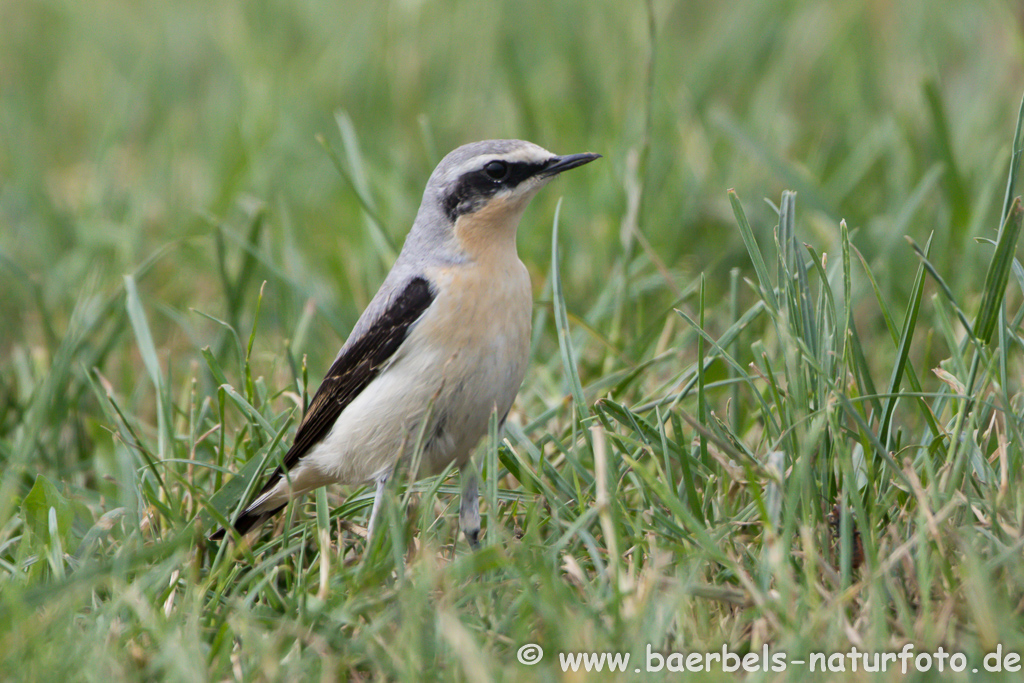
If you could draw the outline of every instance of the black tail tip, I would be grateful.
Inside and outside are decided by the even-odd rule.
[[[236,520],[232,526],[237,533],[243,536],[250,531],[260,525],[278,511],[283,509],[284,505],[272,510],[260,512],[245,512]],[[218,541],[223,539],[227,534],[227,528],[220,528],[208,537],[212,541]]]

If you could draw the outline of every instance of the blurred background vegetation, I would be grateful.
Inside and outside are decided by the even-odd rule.
[[[323,358],[375,289],[385,264],[368,238],[358,200],[314,138],[320,133],[340,148],[335,112],[350,116],[373,199],[392,242],[399,244],[415,212],[425,178],[443,153],[464,142],[490,137],[524,137],[559,152],[599,150],[608,162],[544,195],[530,213],[519,238],[523,257],[536,275],[548,269],[548,218],[560,193],[566,194],[567,294],[578,308],[604,280],[619,251],[629,152],[650,147],[643,163],[644,196],[638,223],[661,258],[688,278],[701,269],[720,282],[723,267],[746,264],[724,194],[732,186],[751,205],[752,223],[772,223],[772,214],[759,200],[793,188],[816,226],[833,239],[838,218],[846,218],[868,257],[913,260],[901,240],[905,233],[920,241],[932,230],[958,261],[983,258],[967,239],[996,229],[998,202],[984,200],[1003,189],[1007,146],[1021,86],[1021,18],[1010,2],[743,2],[713,7],[683,2],[654,2],[654,36],[643,5],[509,2],[257,3],[101,2],[13,2],[0,8],[0,179],[0,242],[6,262],[2,307],[5,356],[22,341],[42,342],[42,314],[59,335],[84,291],[106,292],[158,249],[172,245],[142,289],[186,318],[189,305],[215,314],[220,304],[212,235],[220,225],[238,231],[258,205],[268,212],[261,245],[304,295],[313,295],[341,329],[321,333],[308,348]],[[280,326],[296,319],[295,307],[279,302]],[[181,327],[156,321],[161,342]]]
[[[127,274],[148,317],[158,367],[176,392],[197,377],[201,396],[215,391],[201,349],[230,364],[253,327],[261,283],[266,282],[253,345],[253,365],[272,387],[286,386],[305,354],[313,387],[383,277],[415,214],[426,178],[441,156],[460,144],[484,138],[523,137],[558,153],[599,151],[606,159],[561,180],[533,202],[519,233],[520,255],[532,273],[540,312],[550,305],[551,216],[560,197],[563,293],[574,324],[589,328],[579,347],[585,384],[677,344],[666,318],[674,305],[691,310],[698,276],[706,275],[709,328],[720,331],[733,321],[726,305],[732,268],[754,277],[725,191],[736,188],[763,248],[771,248],[779,195],[795,189],[802,236],[820,252],[837,253],[842,218],[897,315],[903,311],[918,261],[903,236],[923,244],[933,235],[932,261],[968,312],[975,311],[991,249],[974,238],[995,238],[1024,72],[1023,11],[1012,2],[754,0],[730,3],[570,1],[217,2],[17,0],[0,4],[0,462],[4,467],[0,529],[18,526],[13,512],[40,472],[98,513],[136,494],[123,486],[140,462],[122,454],[96,385],[117,395],[130,423],[152,435],[159,417],[152,369],[125,308]],[[520,423],[536,417],[567,393],[564,377],[538,359],[557,356],[558,339],[550,323],[536,330],[537,362],[522,391]],[[852,295],[869,361],[884,378],[895,353],[866,281]],[[927,335],[912,352],[922,372],[950,354],[944,340]],[[678,371],[654,366],[633,397],[646,398]],[[679,359],[694,359],[693,345],[679,345]],[[219,320],[235,327],[241,345]]]
[[[153,260],[139,287],[158,312],[151,321],[163,364],[181,369],[225,331],[190,308],[240,324],[264,279],[270,280],[256,350],[277,357],[311,300],[318,310],[294,352],[309,355],[311,369],[324,367],[391,263],[352,186],[337,172],[318,135],[346,162],[353,162],[391,244],[399,246],[414,215],[426,177],[443,154],[461,143],[489,137],[527,138],[559,153],[598,150],[607,160],[539,197],[527,215],[518,243],[540,293],[549,262],[549,218],[560,195],[565,194],[566,296],[571,310],[583,315],[630,243],[627,210],[629,183],[643,182],[635,224],[681,288],[706,272],[712,299],[726,292],[728,267],[750,269],[726,202],[726,188],[735,187],[768,245],[775,213],[759,200],[793,189],[823,252],[835,247],[838,219],[845,218],[886,292],[907,290],[906,268],[916,262],[902,235],[923,243],[934,231],[938,267],[957,265],[948,276],[957,293],[983,269],[987,253],[970,238],[994,235],[1022,73],[1021,15],[1011,2],[758,2],[713,5],[655,1],[650,13],[641,4],[550,2],[266,2],[248,3],[10,2],[0,7],[0,406],[9,427],[26,395],[51,362],[76,307],[87,320],[130,272]],[[83,340],[96,364],[129,393],[140,364],[121,319],[120,331]],[[254,243],[262,256],[245,282],[244,300],[226,304],[221,268],[236,269],[256,215],[262,217]],[[664,285],[640,301],[626,335],[660,324],[672,293]],[[62,445],[58,460],[90,466],[91,448],[69,453]],[[352,144],[345,148],[335,117],[339,112],[351,122]],[[89,407],[67,405],[71,421]]]

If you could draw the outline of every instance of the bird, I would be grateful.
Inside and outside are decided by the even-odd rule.
[[[304,413],[293,442],[259,494],[232,523],[240,536],[260,526],[294,498],[328,484],[377,484],[366,535],[374,534],[387,481],[400,461],[411,459],[417,440],[422,444],[413,480],[437,475],[454,463],[462,477],[459,525],[471,549],[479,548],[480,522],[477,473],[470,457],[496,412],[502,429],[527,370],[532,325],[532,291],[529,273],[517,255],[516,236],[521,217],[534,194],[560,174],[602,157],[592,152],[560,156],[524,140],[486,140],[463,145],[446,155],[429,176],[415,220],[388,275],[354,326]],[[211,538],[223,538],[227,529],[219,529]]]

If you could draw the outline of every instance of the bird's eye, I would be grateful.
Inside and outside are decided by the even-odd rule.
[[[508,174],[509,168],[505,162],[499,161],[492,161],[484,166],[484,170],[488,177],[496,181],[500,181],[506,178]]]

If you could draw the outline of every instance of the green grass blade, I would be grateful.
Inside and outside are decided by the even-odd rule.
[[[585,399],[579,375],[568,319],[560,272],[559,239],[559,220],[561,205],[560,199],[555,210],[552,233],[551,266],[552,297],[555,323],[563,367],[577,412],[583,420],[590,416],[590,411]]]
[[[982,303],[974,324],[974,333],[982,343],[988,344],[995,329],[1003,303],[1021,228],[1021,223],[1024,213],[1021,207],[1020,198],[1016,198],[1012,204],[998,235],[996,247],[985,276]]]
[[[760,286],[762,296],[769,306],[772,312],[778,312],[779,306],[764,260],[744,211],[735,190],[730,189],[728,195],[740,232],[741,237],[753,264]]]
[[[897,357],[890,376],[882,418],[879,429],[879,440],[888,447],[890,443],[892,419],[899,396],[899,390],[907,367],[913,336],[917,326],[924,286],[925,276],[925,271],[923,262],[919,265],[912,290],[911,299],[900,331],[900,335],[897,347]],[[931,244],[931,238],[925,245],[924,256],[927,257]]]

